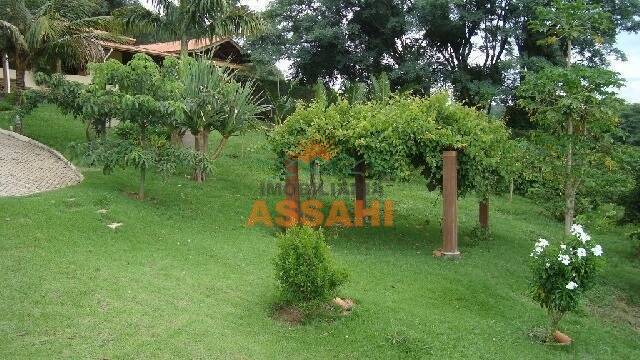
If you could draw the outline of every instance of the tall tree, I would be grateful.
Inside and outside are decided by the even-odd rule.
[[[432,56],[421,39],[413,34],[409,14],[412,1],[382,0],[350,0],[346,1],[332,0],[317,1],[307,0],[274,0],[264,14],[269,24],[267,32],[249,45],[253,57],[259,60],[263,58],[273,63],[281,59],[290,59],[293,75],[302,85],[314,85],[319,79],[326,84],[336,84],[343,80],[367,82],[373,76],[387,71],[395,88],[404,87],[428,93],[433,77]]]
[[[505,80],[504,59],[511,49],[511,41],[514,34],[513,23],[516,12],[516,2],[511,0],[479,0],[471,1],[449,0],[416,0],[414,7],[414,15],[418,30],[422,31],[422,36],[426,44],[438,54],[437,60],[443,68],[445,77],[453,87],[455,98],[468,105],[488,108]]]
[[[166,174],[175,172],[177,166],[203,162],[206,166],[206,159],[201,159],[193,152],[173,147],[165,136],[169,123],[174,122],[173,118],[180,116],[182,109],[176,77],[166,73],[146,54],[136,54],[128,64],[124,65],[113,59],[102,63],[92,65],[93,75],[92,83],[87,90],[86,98],[94,98],[94,103],[105,105],[109,103],[114,105],[113,113],[120,121],[116,127],[113,135],[85,145],[87,149],[87,157],[90,162],[103,165],[104,172],[108,173],[118,168],[134,167],[139,171],[139,190],[136,196],[142,201],[145,197],[145,183],[148,173],[153,170]],[[115,85],[108,88],[106,84]]]
[[[548,66],[537,72],[528,73],[519,89],[521,97],[519,101],[524,108],[530,111],[533,121],[539,124],[544,131],[539,138],[548,140],[545,146],[552,145],[563,162],[563,170],[555,171],[564,179],[565,219],[565,234],[569,234],[575,215],[576,194],[586,170],[590,164],[588,160],[601,151],[597,146],[614,128],[620,103],[612,89],[618,88],[622,85],[616,73],[600,68],[594,68],[573,64],[573,45],[577,40],[587,38],[598,38],[613,26],[611,14],[607,13],[598,5],[590,5],[581,0],[576,1],[556,0],[551,7],[538,7],[537,18],[530,23],[531,28],[546,35],[540,43],[552,45],[560,42],[563,61],[562,66]]]

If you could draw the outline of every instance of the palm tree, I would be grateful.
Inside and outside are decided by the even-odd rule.
[[[37,64],[50,66],[52,61],[55,61],[57,70],[61,70],[62,62],[68,65],[79,65],[94,61],[102,60],[103,52],[99,40],[120,41],[120,37],[113,35],[107,31],[116,28],[116,22],[110,16],[90,16],[97,10],[96,3],[90,0],[79,0],[71,2],[63,0],[49,0],[36,9],[29,9],[24,0],[0,0],[0,45],[5,53],[13,60],[16,71],[16,88],[21,91],[25,86],[25,72],[30,66]]]
[[[209,133],[214,130],[220,133],[221,139],[211,156],[213,160],[218,159],[230,137],[242,132],[258,119],[261,113],[269,109],[261,103],[261,98],[255,95],[255,86],[253,80],[241,83],[234,80],[230,72],[222,70],[205,58],[194,60],[184,58],[181,71],[181,81],[183,85],[184,109],[183,126],[189,130],[195,136],[195,150],[203,154],[208,154],[208,141]],[[204,174],[196,169],[193,179],[199,182],[204,181]]]
[[[189,40],[207,37],[211,39],[218,37],[237,36],[245,36],[255,34],[261,31],[264,26],[262,19],[246,6],[239,5],[236,0],[152,0],[151,3],[157,11],[151,11],[140,5],[135,5],[124,7],[115,11],[113,15],[124,22],[126,28],[139,32],[147,32],[151,30],[155,33],[179,39],[181,46],[181,55],[187,55]]]

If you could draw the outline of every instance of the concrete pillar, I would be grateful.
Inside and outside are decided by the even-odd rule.
[[[299,224],[301,214],[300,213],[300,195],[299,184],[298,159],[287,157],[285,160],[285,169],[286,173],[285,182],[285,189],[286,200],[292,201],[295,205],[296,213],[296,220]]]
[[[9,63],[7,54],[3,53],[2,53],[1,57],[2,57],[3,74],[4,86],[4,91],[6,94],[11,93],[11,85],[9,67]]]
[[[443,200],[443,220],[442,225],[443,241],[442,254],[445,256],[459,256],[458,243],[457,203],[457,151],[443,151],[443,182],[442,186]]]

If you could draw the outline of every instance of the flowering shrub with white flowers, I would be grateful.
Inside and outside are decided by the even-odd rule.
[[[586,233],[581,225],[575,224],[571,228],[571,236],[559,243],[551,243],[547,240],[542,238],[537,241],[531,254],[532,261],[531,266],[533,274],[532,289],[533,298],[544,308],[549,312],[551,333],[556,330],[557,325],[565,313],[576,309],[581,295],[592,286],[602,262],[603,248],[592,240],[590,235]]]

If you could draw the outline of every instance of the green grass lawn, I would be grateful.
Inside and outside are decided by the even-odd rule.
[[[93,359],[154,358],[309,359],[361,358],[366,359],[448,358],[519,359],[532,358],[624,359],[640,358],[640,268],[622,228],[592,235],[603,245],[608,262],[599,283],[576,313],[565,318],[560,327],[575,340],[569,347],[542,345],[528,334],[546,324],[545,313],[527,296],[529,253],[537,237],[559,238],[563,226],[541,214],[542,210],[525,199],[493,199],[491,217],[495,240],[473,245],[465,237],[477,220],[477,201],[471,197],[460,202],[461,261],[434,259],[430,252],[440,246],[440,195],[426,192],[424,183],[387,184],[384,197],[395,201],[395,228],[329,230],[330,245],[339,263],[349,270],[351,278],[340,294],[354,298],[358,304],[352,315],[333,322],[315,322],[294,328],[271,320],[271,308],[277,297],[272,262],[275,251],[274,229],[245,227],[253,200],[260,197],[259,185],[262,180],[275,180],[273,158],[262,134],[255,132],[233,139],[209,180],[200,186],[181,174],[166,181],[151,175],[147,189],[148,200],[141,202],[127,196],[138,187],[135,171],[119,171],[106,177],[98,168],[81,168],[86,180],[77,186],[22,198],[0,198],[0,358],[89,358]],[[83,125],[45,105],[25,121],[25,134],[68,154],[68,143],[84,140]],[[10,115],[0,112],[0,127],[7,127]],[[111,221],[124,223],[116,231],[106,227]],[[268,199],[273,205],[278,199],[274,196]]]

